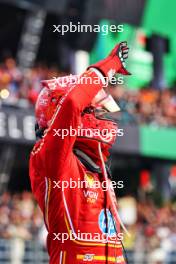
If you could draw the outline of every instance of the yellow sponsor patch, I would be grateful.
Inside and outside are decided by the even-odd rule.
[[[90,173],[88,173],[90,172],[86,173],[84,177],[85,178],[85,182],[86,180],[88,184],[88,187],[91,187],[89,188],[93,187],[94,183],[94,176]]]

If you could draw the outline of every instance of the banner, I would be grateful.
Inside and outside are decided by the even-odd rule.
[[[157,157],[161,158],[170,159],[176,160],[176,129],[174,128],[160,127],[144,125],[140,127],[140,151],[143,156],[153,157]]]
[[[20,143],[26,143],[33,144],[35,141],[35,118],[32,110],[19,109],[7,108],[0,108],[0,141],[4,141]]]

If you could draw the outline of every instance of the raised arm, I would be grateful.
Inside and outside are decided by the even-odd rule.
[[[78,129],[81,122],[81,114],[86,107],[90,105],[93,99],[96,95],[102,88],[104,84],[104,77],[109,78],[109,79],[116,73],[129,74],[124,66],[124,59],[125,55],[128,50],[127,46],[122,43],[115,47],[108,57],[94,65],[90,66],[89,69],[80,76],[79,83],[72,85],[66,93],[61,99],[57,107],[48,129],[46,130],[43,138],[41,144],[45,145],[46,150],[51,156],[57,155],[59,158],[60,168],[69,158],[71,153],[76,139],[76,135],[70,134],[70,129]],[[39,149],[43,148],[41,146]],[[85,80],[89,80],[86,82]]]

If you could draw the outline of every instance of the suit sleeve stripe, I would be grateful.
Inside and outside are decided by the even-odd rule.
[[[45,213],[44,217],[47,228],[49,231],[49,223],[48,218],[49,204],[51,189],[51,180],[47,178],[45,178],[46,189],[45,194]]]

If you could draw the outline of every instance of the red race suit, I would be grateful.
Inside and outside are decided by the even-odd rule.
[[[60,104],[59,104],[49,127],[44,134],[43,138],[36,143],[31,153],[30,160],[30,175],[32,190],[35,197],[43,213],[46,226],[48,231],[47,244],[50,259],[49,264],[73,264],[90,263],[94,264],[117,263],[123,264],[125,263],[122,251],[119,223],[114,223],[113,214],[111,210],[111,202],[101,184],[102,178],[101,173],[89,171],[77,157],[73,151],[75,142],[77,137],[72,135],[67,135],[64,139],[57,135],[56,131],[73,128],[77,129],[81,121],[81,114],[85,108],[89,105],[94,97],[102,88],[103,82],[99,81],[99,83],[93,81],[97,76],[97,72],[90,69],[81,76],[92,78],[91,84],[81,84],[73,85],[63,97]],[[76,187],[71,186],[70,180],[77,183]],[[63,182],[65,184],[63,189],[62,187]],[[82,184],[83,182],[88,184]]]

